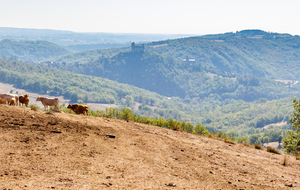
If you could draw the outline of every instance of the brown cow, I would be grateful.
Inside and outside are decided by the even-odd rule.
[[[80,104],[69,104],[67,108],[72,110],[73,111],[77,114],[79,114],[84,113],[82,114],[87,115],[89,108],[89,106]]]
[[[59,112],[59,99],[57,98],[50,98],[37,96],[39,97],[35,100],[37,101],[41,101],[45,108],[45,110],[48,110],[48,106],[55,106]]]
[[[8,104],[11,106],[17,106],[17,102],[15,98],[12,98],[9,102]]]
[[[20,95],[19,98],[19,106],[22,107],[23,107],[24,103],[26,106],[27,107],[28,107],[29,101],[29,95],[25,94],[26,95]]]
[[[0,97],[1,101],[5,102],[5,104],[11,103],[9,102],[13,99],[16,101],[15,95],[9,94],[0,94]],[[17,104],[16,102],[15,106]]]

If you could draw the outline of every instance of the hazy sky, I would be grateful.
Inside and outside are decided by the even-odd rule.
[[[180,34],[211,34],[240,31],[246,29],[259,29],[272,32],[287,33],[300,35],[300,27],[299,23],[300,15],[300,0],[0,0],[1,4],[0,19],[0,27],[7,27],[29,28],[48,29],[67,30],[79,32],[103,32],[126,33],[157,33]]]

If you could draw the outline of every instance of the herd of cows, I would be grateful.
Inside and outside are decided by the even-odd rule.
[[[4,102],[5,102],[6,105],[17,106],[23,107],[24,103],[28,108],[29,100],[29,95],[25,94],[26,95],[8,94],[0,94],[0,100]],[[45,110],[48,110],[48,106],[55,106],[58,111],[59,111],[59,99],[57,98],[53,98],[43,97],[37,96],[39,97],[35,100],[37,101],[41,101],[41,102],[44,106]],[[67,108],[72,110],[73,111],[77,114],[81,114],[87,115],[88,113],[89,108],[87,105],[77,104],[69,104]]]

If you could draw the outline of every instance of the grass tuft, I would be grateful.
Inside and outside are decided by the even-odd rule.
[[[279,151],[276,149],[269,146],[268,148],[267,146],[267,152],[275,153],[276,154],[281,154],[280,151]]]
[[[249,147],[250,147],[252,146],[248,143],[244,143],[243,145]]]
[[[255,149],[263,149],[263,147],[262,146],[258,144],[254,144]]]
[[[31,105],[29,106],[31,110],[35,111],[39,110],[39,107],[34,105]]]
[[[232,144],[235,144],[233,140],[227,138],[223,140],[225,141],[224,142]]]

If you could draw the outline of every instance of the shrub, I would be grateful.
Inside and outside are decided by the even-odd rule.
[[[276,154],[281,154],[280,151],[279,151],[276,149],[269,146],[268,148],[267,146],[267,152],[275,153]]]
[[[209,133],[209,132],[204,125],[197,124],[194,130],[193,131],[194,134],[203,135],[207,136]]]
[[[298,156],[297,155],[296,160],[300,160],[300,156]]]
[[[219,138],[225,139],[228,138],[227,134],[221,131],[218,131],[216,136]]]
[[[40,110],[39,109],[39,107],[31,104],[30,106],[29,104],[30,109],[34,111]]]
[[[258,144],[254,144],[255,149],[263,149],[263,147],[262,146]]]
[[[238,143],[245,144],[249,144],[246,137],[239,137],[237,140]]]

